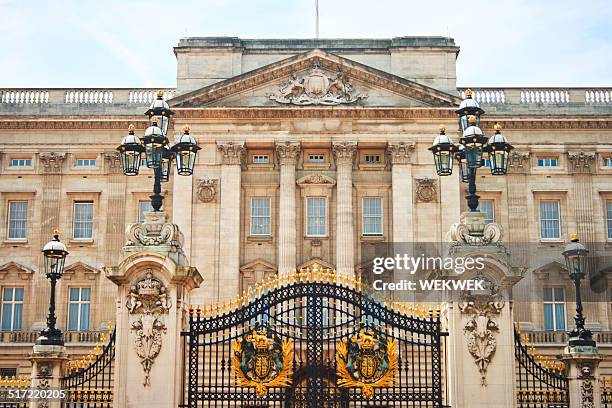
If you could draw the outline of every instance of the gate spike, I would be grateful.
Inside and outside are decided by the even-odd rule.
[[[202,310],[200,305],[198,303],[196,310],[196,314],[198,318],[198,320],[201,316]]]
[[[358,277],[357,284],[357,290],[360,292],[362,289],[362,281],[361,272]]]

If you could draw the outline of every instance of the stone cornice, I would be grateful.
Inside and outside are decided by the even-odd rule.
[[[140,117],[131,119],[127,118],[126,119],[116,120],[109,118],[100,117],[88,119],[79,119],[77,120],[72,117],[48,117],[30,116],[26,117],[22,116],[15,116],[10,118],[5,117],[0,120],[0,129],[22,129],[26,130],[33,129],[53,129],[57,130],[84,129],[119,129],[126,130],[130,124],[134,124],[137,130],[142,130],[146,129],[148,122]]]

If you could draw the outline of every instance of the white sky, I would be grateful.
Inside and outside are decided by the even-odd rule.
[[[5,0],[0,0],[0,36],[3,40],[0,49],[0,87],[175,87],[176,66],[172,48],[182,36],[236,36],[244,38],[308,38],[314,36],[314,0]],[[471,0],[375,0],[320,0],[320,29],[322,38],[385,38],[408,35],[450,35],[462,49],[458,59],[458,86],[612,86],[612,0]]]

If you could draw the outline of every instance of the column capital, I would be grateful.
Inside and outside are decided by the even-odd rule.
[[[571,151],[567,153],[570,165],[570,170],[575,173],[593,173],[594,168],[593,164],[595,160],[595,151]]]
[[[42,164],[43,169],[47,173],[60,174],[62,170],[63,163],[67,157],[67,153],[49,152],[44,152],[39,154],[39,158]]]
[[[332,148],[335,158],[337,165],[348,164],[352,165],[353,161],[357,148],[357,142],[343,141],[345,142],[336,142],[332,143]]]
[[[104,151],[103,156],[107,165],[106,170],[107,173],[121,173],[121,169],[119,153],[116,151]]]
[[[529,160],[530,156],[530,151],[523,151],[515,150],[510,153],[509,158],[508,169],[508,173],[528,173],[530,168],[530,164]]]
[[[389,142],[387,148],[387,152],[390,158],[393,165],[400,164],[411,164],[411,156],[414,151],[416,146],[416,142]]]
[[[222,153],[222,163],[225,165],[241,165],[243,156],[246,154],[246,147],[244,146],[244,142],[218,142],[217,145],[218,150]]]
[[[275,144],[275,148],[276,152],[280,165],[295,165],[299,156],[301,148],[301,143],[297,142],[281,142]]]

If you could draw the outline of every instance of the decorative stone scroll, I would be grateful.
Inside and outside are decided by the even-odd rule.
[[[145,214],[146,220],[144,224],[130,224],[127,229],[126,234],[128,239],[125,246],[150,246],[167,245],[179,247],[182,246],[183,237],[179,230],[178,225],[166,222],[165,214],[160,212],[150,212]]]
[[[134,347],[142,365],[145,376],[143,386],[150,386],[150,372],[155,359],[159,355],[162,345],[162,333],[166,333],[166,327],[163,316],[167,314],[171,306],[171,302],[166,292],[166,288],[160,280],[154,277],[151,270],[147,270],[146,276],[131,286],[127,298],[126,305],[130,315],[137,316],[131,323],[130,328],[135,334]]]
[[[277,143],[275,146],[280,165],[295,165],[300,154],[301,147],[300,143],[290,142],[285,142],[283,143]]]
[[[314,66],[305,76],[299,77],[296,73],[292,73],[287,81],[281,84],[279,90],[275,93],[267,95],[270,99],[282,104],[305,105],[330,105],[351,104],[368,97],[367,96],[356,92],[347,75],[341,71],[337,72],[336,77],[328,77],[319,67],[319,63],[315,60]]]
[[[467,315],[468,319],[464,326],[464,335],[467,341],[467,347],[469,352],[478,368],[481,378],[481,385],[487,386],[486,377],[488,367],[495,353],[497,345],[496,335],[499,333],[499,325],[496,320],[504,307],[505,303],[499,294],[499,290],[495,284],[485,279],[485,285],[487,285],[491,293],[490,295],[472,295],[464,296],[464,300],[458,304],[461,313]]]
[[[460,222],[452,225],[449,232],[449,237],[452,242],[458,244],[466,244],[476,246],[481,246],[495,244],[499,243],[503,235],[503,230],[500,224],[492,223],[485,223],[486,213],[477,211],[475,212],[468,211],[463,213],[461,216]]]
[[[353,142],[337,142],[332,144],[332,148],[335,158],[337,166],[338,165],[348,164],[352,165],[357,149],[357,143]]]
[[[387,147],[387,153],[391,160],[390,160],[393,165],[406,164],[411,164],[411,158],[416,146],[416,142],[400,142],[398,143],[389,143]]]
[[[594,390],[593,379],[594,381],[593,373],[594,369],[592,364],[588,363],[582,363],[578,366],[580,375],[578,377],[581,383],[580,384],[581,408],[594,408]]]
[[[196,195],[200,201],[205,203],[216,202],[217,196],[218,179],[213,179],[203,178],[198,180],[197,185]]]
[[[429,178],[416,178],[415,181],[416,185],[415,202],[423,202],[427,203],[432,202],[438,202],[437,183],[435,179]]]

